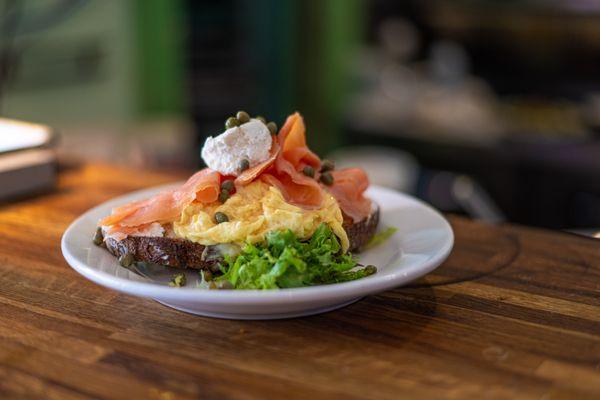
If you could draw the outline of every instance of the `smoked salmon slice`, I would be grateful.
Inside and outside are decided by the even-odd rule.
[[[337,201],[340,207],[344,213],[352,218],[354,222],[358,222],[370,215],[371,211],[371,202],[368,198],[364,197],[364,193],[369,185],[368,177],[364,170],[357,168],[349,168],[345,169],[331,171],[334,181],[332,185],[325,187]]]
[[[289,203],[309,208],[315,208],[321,205],[323,198],[323,193],[321,187],[315,179],[307,176],[300,172],[307,164],[319,169],[321,162],[318,156],[307,148],[305,136],[305,127],[303,119],[300,114],[296,112],[288,117],[278,136],[279,143],[281,150],[273,166],[273,170],[268,170],[269,176],[265,177],[266,180],[280,189],[284,197]]]
[[[279,140],[282,151],[283,157],[296,167],[298,171],[308,164],[318,170],[321,164],[320,158],[307,147],[306,140],[306,130],[303,117],[297,112],[288,117],[279,134]]]
[[[371,201],[363,196],[369,184],[367,174],[360,168],[343,169],[331,172],[334,178],[333,186],[320,186],[315,179],[307,177],[300,172],[308,164],[316,170],[321,168],[321,159],[307,147],[304,121],[300,114],[296,112],[288,117],[279,134],[279,141],[282,151],[275,164],[279,173],[279,183],[269,178],[281,190],[288,201],[305,206],[318,206],[322,198],[322,188],[327,189],[337,201],[343,212],[357,222],[367,217],[371,212]],[[287,174],[291,179],[282,178],[282,174]]]
[[[178,219],[184,208],[194,201],[198,201],[207,204],[217,200],[219,196],[221,175],[217,172],[207,168],[197,172],[182,186],[173,190],[162,192],[148,199],[130,203],[123,206],[114,208],[111,214],[98,223],[102,226],[118,224],[123,227],[136,227],[154,222],[171,222]]]
[[[305,126],[302,118],[299,113],[294,113],[288,117],[284,125],[281,129],[274,143],[274,149],[270,158],[264,162],[242,173],[235,181],[236,186],[241,185],[246,185],[259,178],[268,183],[279,188],[285,198],[289,203],[307,208],[314,208],[321,205],[323,197],[322,189],[316,180],[306,176],[301,171],[307,164],[319,169],[321,162],[318,156],[308,149],[305,138]]]
[[[308,209],[313,209],[317,208],[321,205],[323,197],[323,192],[317,182],[310,178],[304,177],[294,177],[284,174],[280,174],[274,175],[269,173],[265,173],[259,178],[269,184],[278,188],[287,202]],[[299,182],[293,181],[298,178],[303,179]]]
[[[152,224],[146,224],[136,227],[128,227],[117,225],[112,225],[106,230],[105,234],[118,241],[119,241],[129,236],[140,232],[149,227]]]
[[[303,168],[308,165],[318,171],[322,165],[319,157],[309,149],[306,143],[306,129],[302,116],[297,112],[288,117],[277,135],[278,148],[267,161],[245,172],[236,179],[236,185],[245,185],[256,179],[260,179],[278,188],[289,203],[306,208],[315,208],[321,206],[324,188],[328,190],[336,199],[342,210],[355,221],[361,220],[369,215],[371,210],[371,202],[362,195],[370,183],[364,170],[356,168],[333,171],[334,183],[331,187],[325,186],[318,183],[319,173],[313,178],[307,176],[302,173]]]
[[[272,165],[275,161],[280,152],[280,146],[277,141],[276,137],[273,137],[273,141],[272,146],[270,153],[270,157],[265,161],[241,173],[234,181],[236,186],[243,186],[253,181],[264,171]]]

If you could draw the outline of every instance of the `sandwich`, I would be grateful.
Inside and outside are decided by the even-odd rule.
[[[298,112],[290,115],[279,130],[274,122],[267,122],[261,117],[251,118],[246,112],[241,111],[226,121],[224,133],[206,140],[201,153],[207,167],[195,173],[183,185],[148,198],[114,208],[111,214],[100,220],[93,241],[114,255],[125,268],[141,261],[176,268],[198,269],[208,288],[271,289],[332,283],[358,279],[377,272],[375,267],[359,265],[352,254],[360,251],[374,236],[379,220],[379,207],[364,195],[370,180],[361,168],[336,169],[332,161],[323,160],[307,147],[304,120]]]

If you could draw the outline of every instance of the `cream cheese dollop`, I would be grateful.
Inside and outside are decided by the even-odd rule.
[[[230,175],[237,176],[240,172],[240,162],[245,159],[249,161],[249,166],[253,167],[268,159],[272,143],[272,137],[268,128],[263,122],[257,119],[251,119],[250,121],[239,126],[228,129],[219,136],[207,138],[201,152],[202,158],[208,167],[225,175]]]

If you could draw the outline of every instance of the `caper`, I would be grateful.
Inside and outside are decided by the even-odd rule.
[[[201,273],[204,281],[208,282],[213,280],[213,276],[211,272],[208,270],[202,270]]]
[[[229,191],[225,189],[221,189],[220,193],[218,198],[221,203],[224,203],[229,199],[230,195]]]
[[[334,180],[333,176],[328,172],[324,172],[326,173],[321,174],[320,179],[322,183],[329,186],[333,184]]]
[[[261,116],[256,116],[255,119],[259,120],[264,124],[266,124],[267,123],[265,118]]]
[[[217,282],[217,288],[221,290],[229,290],[234,289],[234,287],[232,283],[226,280],[225,281],[221,281]]]
[[[277,134],[277,124],[274,122],[270,122],[266,125],[269,130],[272,136]]]
[[[309,177],[314,177],[315,173],[314,168],[311,166],[308,165],[304,167],[302,173],[303,171],[303,174]]]
[[[176,287],[181,287],[186,285],[187,281],[186,275],[182,273],[179,273],[174,275],[169,283],[169,286]]]
[[[227,119],[225,123],[225,128],[228,129],[235,127],[240,125],[240,121],[236,118],[235,117],[231,117]]]
[[[239,171],[242,172],[250,168],[250,164],[249,160],[245,159],[241,159],[239,163]]]
[[[214,216],[216,223],[218,224],[226,222],[230,221],[229,220],[229,219],[225,213],[221,212],[216,212]]]
[[[134,258],[132,254],[128,252],[127,252],[123,254],[118,258],[118,260],[119,264],[124,267],[128,267],[132,265],[134,261]]]
[[[234,186],[234,181],[232,180],[226,180],[221,183],[220,187],[222,190],[226,190],[230,192],[233,190]]]
[[[249,114],[244,111],[238,111],[236,115],[237,120],[241,123],[245,123],[249,122],[250,118]]]
[[[100,246],[102,245],[104,241],[103,238],[102,229],[99,227],[98,227],[93,237],[93,243],[96,245]]]
[[[367,265],[364,269],[366,274],[371,275],[377,272],[377,267],[373,265]]]
[[[329,160],[324,160],[322,163],[321,168],[321,172],[325,172],[330,171],[335,169],[335,165],[333,161]]]

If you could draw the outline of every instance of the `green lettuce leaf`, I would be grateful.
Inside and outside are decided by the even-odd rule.
[[[340,242],[327,224],[321,224],[314,233],[309,241],[301,241],[290,230],[276,231],[268,233],[264,244],[246,244],[241,253],[236,258],[226,257],[221,264],[222,276],[216,279],[220,281],[228,281],[237,289],[269,289],[286,288],[343,282],[359,279],[377,272],[373,265],[367,268],[355,269],[357,263],[351,254],[342,254]]]

